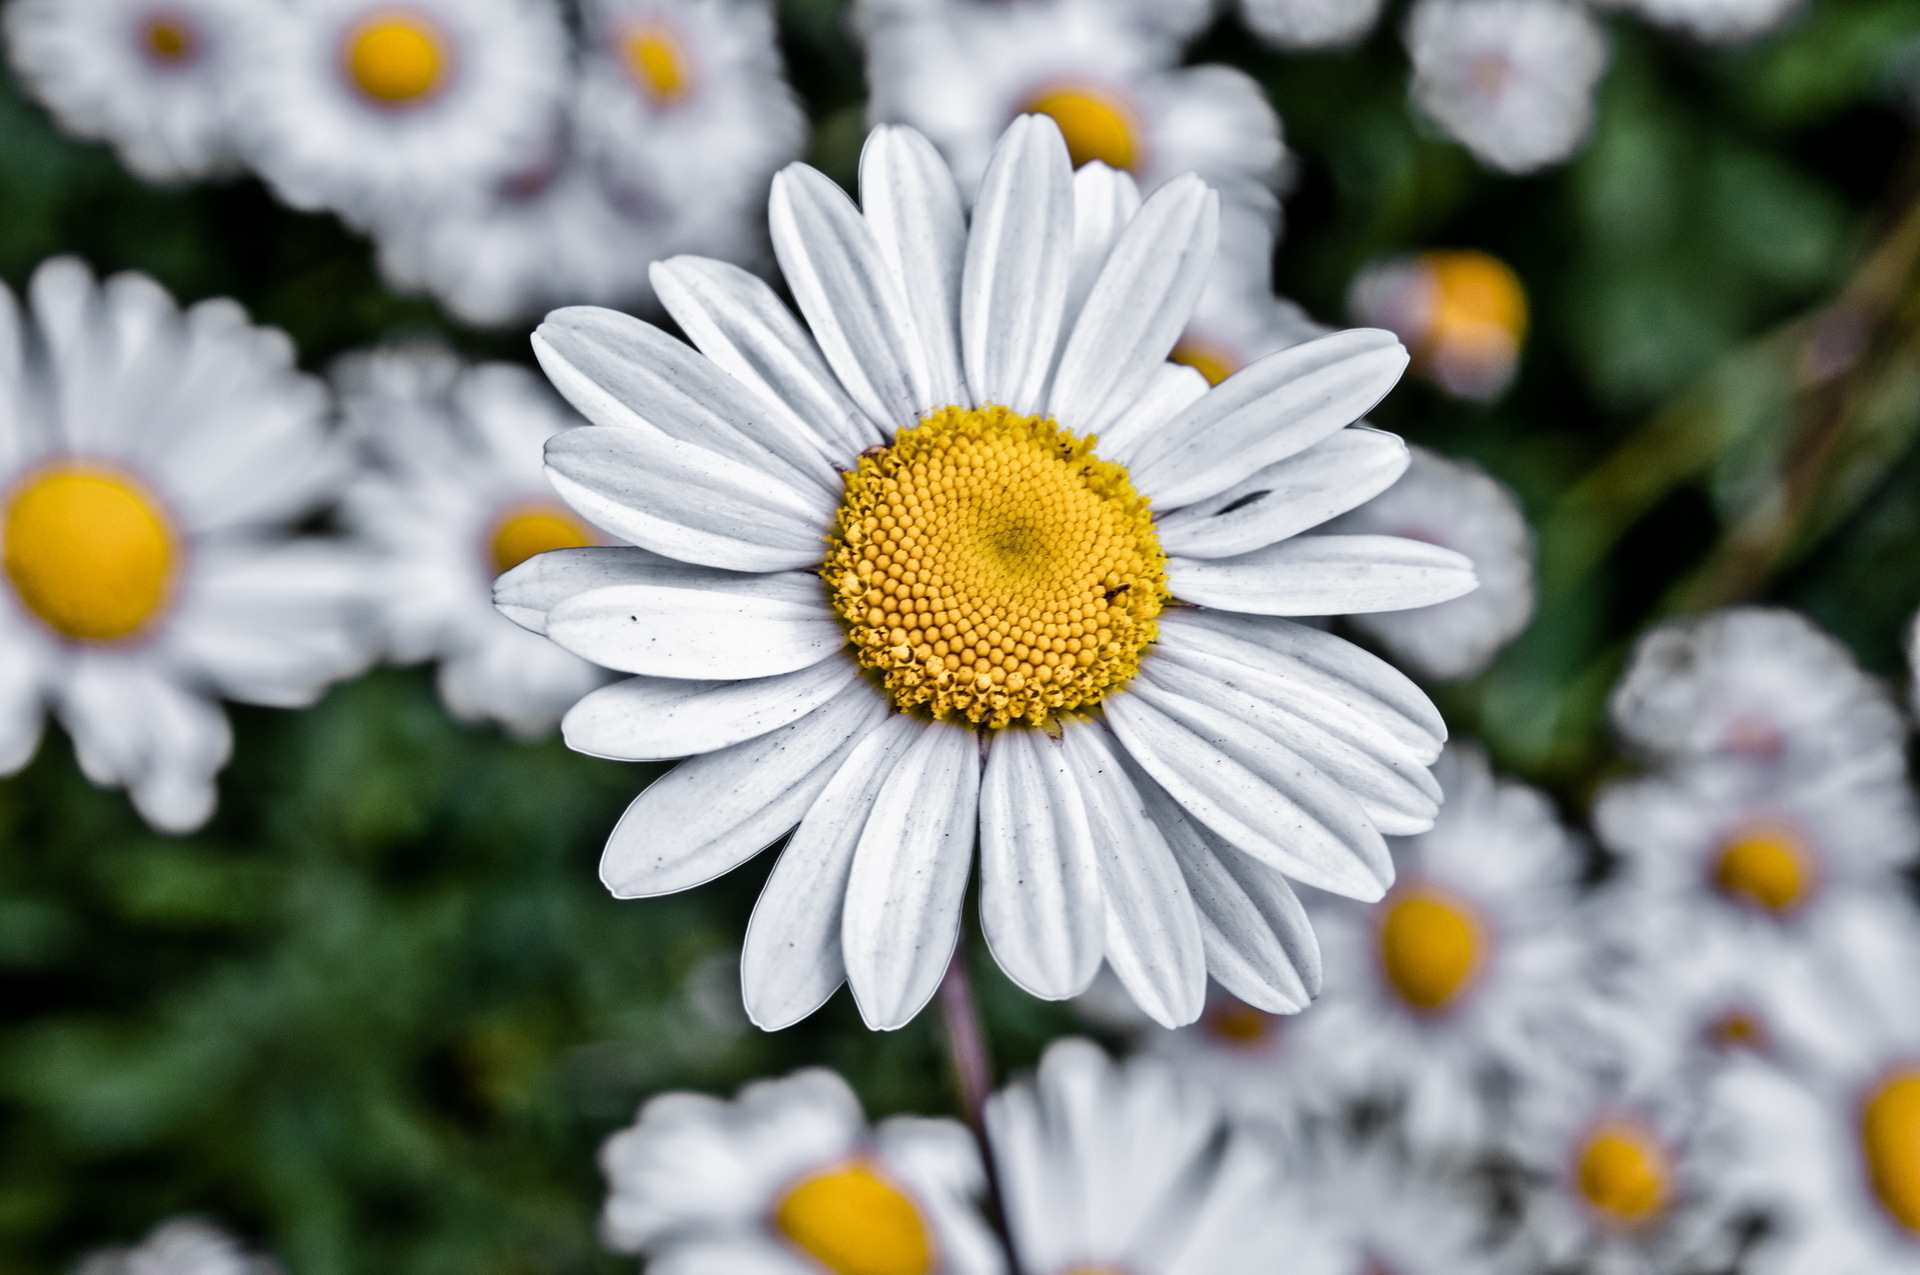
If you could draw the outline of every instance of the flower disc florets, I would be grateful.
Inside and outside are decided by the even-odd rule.
[[[1093,456],[1093,438],[1077,438],[1051,421],[992,406],[974,409],[944,407],[898,435],[892,446],[865,454],[847,482],[822,572],[862,665],[879,673],[894,706],[999,729],[1019,720],[1041,726],[1058,713],[1093,705],[1131,677],[1158,630],[1155,618],[1168,599],[1165,562],[1147,504],[1121,467]]]

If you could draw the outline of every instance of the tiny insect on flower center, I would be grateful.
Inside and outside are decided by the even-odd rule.
[[[378,104],[392,108],[412,107],[424,102],[443,86],[449,68],[448,43],[442,31],[422,15],[398,10],[372,14],[354,27],[343,44],[343,58],[350,81]]]
[[[853,1163],[808,1177],[787,1191],[774,1208],[773,1223],[781,1234],[834,1275],[925,1275],[934,1268],[934,1255],[927,1227],[913,1200],[865,1163]]]
[[[139,35],[140,47],[149,60],[161,66],[178,67],[191,62],[198,52],[199,41],[192,25],[183,15],[162,11],[149,14],[141,23]]]
[[[1861,1109],[1861,1148],[1872,1190],[1886,1211],[1905,1229],[1920,1235],[1920,1068],[1909,1067],[1893,1073],[1873,1090]]]
[[[1131,104],[1119,92],[1094,84],[1063,84],[1044,89],[1027,100],[1020,113],[1047,114],[1060,127],[1074,168],[1099,160],[1118,170],[1131,171],[1141,157],[1138,122]]]
[[[130,477],[104,468],[56,464],[28,478],[9,498],[0,532],[0,553],[8,579],[25,607],[59,634],[76,641],[109,642],[135,636],[161,611],[170,594],[180,556],[179,539],[157,499]]]
[[[940,409],[898,434],[892,446],[866,454],[848,480],[821,571],[862,665],[877,672],[895,706],[997,729],[1019,721],[1039,727],[1061,713],[1091,706],[1129,680],[1157,632],[1156,616],[1168,598],[1165,565],[1148,506],[1119,466],[1097,459],[1091,445],[1047,420],[990,407]]]
[[[1447,1009],[1467,987],[1484,960],[1486,943],[1481,923],[1468,904],[1430,886],[1416,885],[1397,890],[1383,905],[1378,934],[1380,965],[1390,986],[1411,1008],[1429,1014]]]
[[[620,38],[620,50],[629,73],[638,87],[658,106],[671,106],[683,100],[691,90],[693,78],[689,61],[682,43],[672,30],[657,24],[644,24],[631,27]]]
[[[597,543],[595,536],[582,521],[565,508],[551,505],[529,505],[511,508],[495,522],[488,543],[491,561],[498,572],[505,573],[537,554],[560,549],[584,547]]]
[[[1170,360],[1193,368],[1206,378],[1209,384],[1217,386],[1240,368],[1240,360],[1227,351],[1208,343],[1183,339],[1170,354]]]
[[[1608,1120],[1591,1129],[1580,1146],[1575,1165],[1577,1188],[1588,1204],[1611,1222],[1632,1228],[1653,1220],[1665,1209],[1672,1192],[1670,1159],[1660,1140],[1648,1130],[1628,1120]]]
[[[1790,828],[1769,822],[1741,829],[1725,840],[1713,868],[1713,884],[1732,901],[1775,915],[1787,914],[1804,901],[1809,894],[1815,877],[1812,857],[1802,838]]]

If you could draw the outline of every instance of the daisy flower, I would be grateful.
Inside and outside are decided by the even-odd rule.
[[[603,538],[554,496],[543,475],[543,446],[550,437],[581,422],[528,371],[505,363],[463,368],[456,356],[436,346],[401,347],[348,356],[334,372],[345,420],[370,461],[344,499],[348,522],[375,552],[374,597],[387,654],[403,663],[439,659],[438,682],[442,703],[459,720],[496,720],[524,738],[549,732],[567,708],[607,679],[598,668],[505,620],[491,604],[494,577],[543,551],[602,543]]]
[[[1845,768],[1866,780],[1895,778],[1905,773],[1905,725],[1883,685],[1859,669],[1847,648],[1796,613],[1777,608],[1734,607],[1700,617],[1669,622],[1643,635],[1610,701],[1614,728],[1629,747],[1660,764],[1712,758],[1736,763],[1751,772],[1763,789],[1789,781],[1795,776]]]
[[[231,730],[214,697],[289,708],[312,702],[329,682],[364,668],[367,653],[352,613],[365,588],[356,557],[331,542],[291,538],[283,529],[328,498],[342,466],[327,428],[324,387],[295,370],[293,344],[277,330],[252,327],[238,304],[220,298],[179,311],[167,292],[145,275],[122,274],[97,285],[83,263],[58,257],[34,272],[25,319],[0,289],[0,581],[0,774],[20,769],[36,749],[45,706],[66,726],[82,770],[95,784],[126,787],[147,822],[165,831],[187,831],[206,821],[215,805],[214,777],[230,755]]]
[[[1499,1269],[1488,1246],[1490,1203],[1466,1188],[1463,1176],[1435,1174],[1378,1138],[1361,1141],[1323,1131],[1295,1144],[1287,1184],[1302,1222],[1285,1240],[1278,1269],[1293,1275],[1489,1275]]]
[[[1348,309],[1356,322],[1393,330],[1414,353],[1415,369],[1453,396],[1489,402],[1503,393],[1512,381],[1528,326],[1528,302],[1522,281],[1502,260],[1477,250],[1437,250],[1371,265],[1357,276],[1349,292]]]
[[[1618,5],[1657,25],[1682,32],[1708,44],[1735,44],[1750,40],[1781,25],[1800,8],[1801,0],[1612,0]]]
[[[645,1255],[652,1273],[723,1272],[771,1275],[997,1275],[1004,1268],[996,1242],[975,1208],[986,1183],[973,1137],[951,1120],[895,1117],[870,1128],[853,1091],[838,1075],[817,1068],[747,1085],[731,1102],[696,1093],[672,1092],[647,1101],[633,1124],[609,1138],[599,1154],[609,1193],[600,1221],[601,1238],[614,1251]]]
[[[1416,103],[1485,164],[1510,173],[1525,174],[1565,160],[1584,142],[1592,122],[1594,90],[1606,65],[1607,50],[1603,31],[1583,7],[1565,0],[1418,0],[1408,19],[1404,37],[1413,65],[1412,94]]]
[[[86,1256],[75,1269],[75,1275],[280,1275],[281,1267],[270,1259],[251,1252],[219,1227],[200,1218],[178,1218],[159,1225],[136,1246],[100,1250]]]
[[[798,824],[754,914],[743,955],[744,1000],[757,1024],[779,1027],[812,1013],[845,979],[871,1027],[900,1027],[930,998],[949,960],[978,833],[985,937],[1009,977],[1036,995],[1063,999],[1084,990],[1105,958],[1155,1020],[1174,1026],[1199,1016],[1209,967],[1270,1007],[1295,1007],[1305,994],[1290,877],[1351,896],[1378,897],[1392,880],[1383,834],[1429,827],[1440,795],[1427,771],[1445,727],[1413,683],[1335,637],[1279,617],[1431,605],[1473,588],[1471,565],[1451,550],[1394,538],[1295,535],[1371,494],[1373,451],[1398,451],[1397,439],[1345,429],[1398,379],[1406,354],[1388,333],[1351,330],[1268,357],[1210,390],[1197,372],[1165,363],[1210,266],[1216,196],[1195,177],[1169,182],[1089,255],[1101,262],[1083,301],[1068,309],[1076,188],[1062,136],[1049,119],[1029,115],[1009,128],[967,226],[954,183],[929,142],[909,129],[877,129],[862,158],[864,213],[817,171],[795,164],[773,183],[772,242],[807,328],[755,277],[716,262],[680,258],[655,267],[655,288],[698,352],[638,320],[591,308],[556,312],[533,337],[542,366],[596,427],[561,434],[546,449],[550,479],[576,511],[640,549],[580,549],[539,556],[502,578],[495,599],[509,615],[581,655],[638,677],[593,694],[568,716],[574,746],[627,759],[696,756],[644,791],[611,836],[600,875],[621,898],[674,893],[733,869]]]
[[[1050,1045],[1035,1076],[1007,1087],[988,1101],[986,1119],[1012,1242],[1022,1275],[1078,1275],[1121,1270],[1131,1275],[1235,1275],[1274,1271],[1300,1215],[1286,1201],[1279,1162],[1263,1144],[1230,1126],[1214,1100],[1157,1059],[1139,1058],[1116,1065],[1088,1041],[1069,1039]]]
[[[1444,458],[1414,446],[1406,473],[1384,492],[1328,528],[1358,534],[1384,534],[1416,539],[1453,549],[1472,560],[1480,587],[1468,596],[1427,608],[1355,617],[1350,623],[1385,648],[1390,656],[1422,677],[1443,681],[1471,677],[1484,670],[1498,652],[1527,626],[1534,609],[1534,549],[1532,535],[1515,494],[1472,464]]]
[[[1494,777],[1481,753],[1454,745],[1435,766],[1447,803],[1430,833],[1393,842],[1398,883],[1377,907],[1328,907],[1315,913],[1328,971],[1321,1001],[1292,1025],[1295,1047],[1354,1094],[1399,1100],[1407,1136],[1418,1146],[1433,1148],[1474,1143],[1488,1136],[1494,1114],[1488,1096],[1547,1065],[1551,1055],[1587,1052],[1602,1024],[1600,993],[1587,973],[1592,954],[1575,919],[1581,854],[1541,793]]]
[[[235,126],[242,153],[282,199],[299,209],[333,209],[355,225],[369,225],[383,213],[469,197],[526,169],[550,148],[567,72],[567,38],[555,5],[539,0],[284,0],[245,25],[246,40],[235,63]]]
[[[71,134],[111,142],[127,167],[152,182],[174,182],[224,171],[232,165],[226,93],[234,62],[232,28],[252,6],[245,0],[16,0],[5,12],[6,35],[13,64],[27,85]]]
[[[1239,0],[1237,8],[1242,21],[1260,40],[1273,47],[1285,50],[1309,50],[1347,47],[1362,40],[1378,22],[1383,5],[1381,0]]]

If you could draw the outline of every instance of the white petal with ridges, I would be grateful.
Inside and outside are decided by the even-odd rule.
[[[861,154],[859,180],[862,207],[882,260],[888,264],[907,303],[926,376],[917,406],[923,411],[949,405],[970,405],[960,357],[957,328],[962,265],[966,242],[966,227],[959,194],[948,166],[926,137],[911,129],[883,124],[870,133]]]
[[[776,676],[813,665],[845,646],[845,631],[829,609],[817,579],[809,574],[737,575],[688,568],[674,574],[662,573],[654,583],[618,585],[573,596],[549,612],[546,634],[559,645],[605,667],[654,677],[705,680],[736,680]]]
[[[1001,405],[1021,414],[1036,414],[1044,407],[1046,386],[1061,335],[1071,259],[1074,211],[1073,179],[1066,147],[1056,123],[1042,115],[1017,117],[1001,139],[984,177],[974,209],[963,269],[961,300],[961,341],[963,364],[975,403]]]
[[[1453,550],[1403,537],[1371,535],[1302,535],[1232,558],[1200,559],[1168,555],[1168,588],[1181,600],[1220,610],[1275,616],[1324,616],[1401,610],[1432,605],[1465,595],[1478,586],[1471,560]]]
[[[1407,447],[1398,436],[1366,427],[1346,427],[1303,452],[1269,466],[1215,496],[1161,516],[1155,521],[1163,550],[1173,556],[1208,559],[1242,555],[1303,532],[1366,502],[1393,485],[1410,463]]]
[[[696,681],[639,676],[590,693],[572,707],[562,721],[562,735],[569,749],[589,755],[627,761],[663,761],[709,752],[751,739],[799,719],[846,689],[859,673],[852,659],[826,660],[787,675],[741,681]]]
[[[1145,389],[1131,406],[1100,431],[1096,451],[1102,458],[1125,465],[1144,441],[1164,428],[1190,406],[1209,393],[1210,386],[1203,374],[1188,365],[1168,362],[1157,365]]]
[[[1069,325],[1076,319],[1123,229],[1142,206],[1140,190],[1131,175],[1094,160],[1076,170],[1073,176],[1074,217],[1072,262],[1065,318]]]
[[[981,918],[987,944],[1003,970],[1021,988],[1042,999],[1063,999],[1083,991],[1099,969],[1106,914],[1097,861],[1084,805],[1062,744],[1035,730],[1007,729],[993,735],[980,792]]]
[[[646,582],[662,571],[685,566],[645,550],[623,546],[563,549],[537,554],[497,578],[493,587],[494,606],[511,620],[534,633],[544,634],[551,608],[576,594],[614,585]]]

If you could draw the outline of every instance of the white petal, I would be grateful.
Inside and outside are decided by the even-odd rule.
[[[1035,414],[1044,406],[1046,385],[1061,335],[1071,259],[1074,214],[1072,170],[1059,127],[1048,117],[1028,115],[1017,118],[1001,139],[984,176],[974,210],[963,272],[961,303],[962,359],[975,403],[1000,405],[1023,414]]]
[[[619,898],[652,897],[688,889],[724,874],[762,850],[798,823],[835,773],[853,744],[886,717],[886,701],[862,683],[798,721],[746,742],[685,761],[654,782],[631,803],[607,842],[600,864],[600,879]]]
[[[980,760],[977,739],[971,729],[921,722],[920,735],[885,782],[862,831],[848,887],[842,926],[842,948],[852,992],[869,1029],[894,1030],[908,1023],[935,993],[954,950],[977,824]]]
[[[842,483],[812,430],[797,429],[768,409],[762,400],[701,354],[652,325],[614,310],[586,306],[560,309],[549,314],[532,337],[534,352],[553,383],[588,419],[599,425],[651,428],[669,437],[741,463],[795,489],[823,514],[830,514],[841,494]]]
[[[843,691],[859,672],[852,659],[825,660],[790,674],[742,681],[696,681],[639,676],[592,692],[568,710],[561,725],[567,747],[588,755],[627,761],[663,761],[709,752],[751,739],[801,718]]]
[[[778,1030],[799,1021],[817,1010],[846,979],[841,940],[844,897],[861,832],[883,784],[919,734],[920,722],[898,713],[879,722],[852,747],[808,809],[760,895],[749,924],[741,961],[743,1000],[750,1019],[764,1030]]]
[[[1370,901],[1379,899],[1393,880],[1393,865],[1381,836],[1347,792],[1295,755],[1245,723],[1136,679],[1124,693],[1105,700],[1107,719],[1132,758],[1193,815],[1238,848],[1298,880],[1338,894]]]
[[[657,576],[661,569],[684,565],[642,549],[626,547],[591,547],[555,550],[535,555],[501,576],[493,584],[494,605],[511,620],[534,633],[544,634],[551,609],[576,594],[617,584],[642,583]]]
[[[1076,170],[1073,176],[1074,212],[1073,256],[1065,318],[1070,324],[1080,312],[1122,230],[1141,208],[1142,199],[1138,186],[1130,174],[1094,160]]]
[[[1429,770],[1406,749],[1372,735],[1354,742],[1306,715],[1266,699],[1232,675],[1236,670],[1199,670],[1189,663],[1157,653],[1141,674],[1169,692],[1214,708],[1228,716],[1248,723],[1338,784],[1357,802],[1374,826],[1387,835],[1408,836],[1430,830],[1442,799],[1440,786]]]
[[[1303,452],[1268,466],[1217,495],[1157,518],[1156,525],[1163,550],[1172,555],[1208,559],[1241,555],[1300,533],[1356,507],[1393,485],[1410,463],[1407,447],[1397,435],[1358,426],[1343,429]]]
[[[948,166],[929,141],[916,130],[883,124],[870,134],[862,151],[859,174],[862,207],[882,259],[891,269],[910,313],[925,375],[919,410],[970,403],[960,361],[957,328],[962,264],[966,245],[966,228],[959,194]]]
[[[1064,742],[1092,829],[1107,903],[1105,956],[1142,1011],[1170,1029],[1196,1020],[1204,1007],[1206,966],[1198,916],[1185,881],[1165,837],[1102,730],[1094,723],[1069,721],[1063,727]]]
[[[1208,277],[1219,241],[1219,198],[1198,176],[1189,173],[1165,183],[1152,195],[1120,236],[1079,314],[1063,352],[1049,397],[1049,411],[1064,427],[1081,434],[1098,433],[1136,404],[1184,329]]]
[[[1396,742],[1421,764],[1430,764],[1439,756],[1447,736],[1446,723],[1423,690],[1392,665],[1337,636],[1287,620],[1188,610],[1163,612],[1156,658],[1173,658],[1220,677],[1385,755]]]
[[[1209,383],[1199,371],[1185,364],[1163,363],[1156,367],[1145,389],[1133,404],[1100,432],[1097,452],[1104,459],[1127,465],[1144,440],[1153,436],[1210,391]]]
[[[844,387],[886,436],[916,419],[927,379],[904,296],[880,254],[868,224],[846,194],[826,176],[803,164],[792,164],[775,177],[769,207],[771,238],[785,279],[820,348]]]
[[[725,371],[759,392],[771,409],[784,415],[794,427],[811,429],[826,455],[848,457],[885,440],[881,432],[845,392],[808,333],[766,281],[731,263],[683,255],[651,265],[650,275],[657,297],[699,350]]]
[[[1304,909],[1281,873],[1240,852],[1190,817],[1162,790],[1147,779],[1144,790],[1152,815],[1166,836],[1194,898],[1200,921],[1209,974],[1236,997],[1266,1012],[1288,1014],[1303,1010],[1320,991],[1322,974],[1319,946]]]
[[[821,561],[827,518],[821,514],[818,500],[749,466],[647,429],[599,427],[565,430],[546,443],[547,475],[558,494],[593,523],[628,541],[675,559],[728,570],[775,571],[811,566]]]
[[[1354,614],[1422,607],[1460,597],[1478,587],[1471,560],[1454,551],[1403,537],[1367,535],[1302,535],[1233,558],[1199,559],[1168,556],[1168,587],[1181,600],[1221,610],[1275,616],[1308,616]]]
[[[1350,329],[1268,355],[1233,374],[1142,445],[1128,465],[1134,482],[1161,509],[1172,509],[1212,496],[1272,463],[1299,452],[1363,416],[1392,388],[1407,365],[1408,354],[1393,334],[1376,329]]]
[[[1010,729],[994,734],[982,780],[980,801],[981,912],[984,937],[1000,966],[1019,987],[1042,999],[1064,999],[1083,991],[1099,970],[1105,921],[1105,907],[1090,826],[1062,744],[1039,731]]]
[[[547,636],[565,648],[604,667],[657,677],[723,681],[767,677],[802,669],[823,660],[845,644],[846,633],[827,606],[816,577],[802,573],[756,576],[683,568],[675,573],[661,572],[652,583],[612,586],[573,596],[549,612]]]

